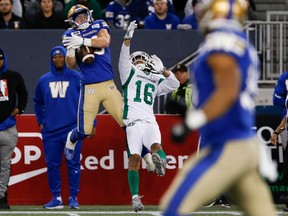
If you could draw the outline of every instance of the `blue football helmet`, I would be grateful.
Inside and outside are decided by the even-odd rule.
[[[92,15],[92,9],[91,11],[86,7],[80,4],[78,4],[72,7],[71,8],[68,13],[68,19],[65,21],[68,22],[74,28],[83,30],[89,27],[93,21]],[[81,15],[79,14],[84,14],[86,17],[86,21],[82,23],[78,23],[75,21],[78,15]]]
[[[247,17],[248,5],[246,0],[201,0],[197,6],[196,10],[200,10],[201,12],[200,29],[204,31],[220,28],[232,28],[235,26],[242,26]]]

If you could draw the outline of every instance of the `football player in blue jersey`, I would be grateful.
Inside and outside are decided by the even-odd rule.
[[[81,91],[78,112],[78,126],[68,133],[66,147],[64,151],[65,157],[70,161],[73,157],[76,142],[85,138],[91,131],[93,127],[93,122],[98,112],[100,103],[102,103],[104,107],[124,130],[125,128],[122,118],[122,107],[123,101],[121,93],[118,90],[113,80],[114,76],[111,63],[111,58],[109,45],[110,43],[109,27],[104,20],[99,20],[93,21],[90,11],[84,5],[76,5],[71,8],[68,14],[68,22],[71,24],[72,28],[66,31],[63,36],[63,44],[67,49],[66,61],[69,68],[74,68],[78,63],[81,73],[80,77]],[[75,50],[83,45],[96,48],[94,54],[95,58],[92,64],[86,64],[76,58]],[[149,151],[146,147],[142,154],[147,166],[148,171],[154,171],[154,166]]]
[[[200,51],[192,76],[195,81],[195,94],[196,110],[187,110],[183,123],[173,127],[172,132],[175,139],[184,138],[189,131],[200,129],[201,137],[205,138],[198,155],[194,154],[187,160],[183,168],[177,175],[161,200],[160,206],[164,211],[164,215],[175,216],[191,214],[222,193],[227,192],[228,196],[249,216],[274,216],[276,213],[268,186],[259,174],[259,168],[271,180],[277,180],[276,166],[267,166],[265,170],[261,169],[262,159],[262,150],[255,134],[251,129],[255,124],[254,96],[258,88],[257,81],[259,74],[259,61],[255,50],[250,43],[243,31],[243,25],[247,12],[247,5],[246,0],[201,0],[203,11],[200,26],[206,37],[200,47]]]
[[[101,103],[122,128],[124,125],[122,119],[122,97],[113,80],[114,76],[111,63],[111,57],[109,45],[110,43],[109,27],[103,19],[93,21],[90,10],[82,5],[75,5],[69,10],[68,17],[68,21],[72,27],[65,32],[62,38],[63,45],[67,48],[66,63],[69,68],[74,68],[78,64],[80,71],[80,94],[78,112],[78,126],[68,133],[66,147],[64,153],[67,159],[70,160],[73,158],[74,150],[76,142],[85,138],[92,130],[94,120],[98,112],[100,104]],[[75,49],[76,49],[83,45],[95,48],[94,57],[92,64],[87,64],[76,58]]]

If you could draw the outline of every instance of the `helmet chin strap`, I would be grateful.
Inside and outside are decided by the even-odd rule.
[[[84,22],[86,23],[81,23],[83,24],[78,25],[78,29],[84,30],[85,29],[89,27],[90,23],[88,22]]]

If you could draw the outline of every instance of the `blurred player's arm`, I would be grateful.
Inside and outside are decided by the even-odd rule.
[[[219,117],[225,113],[233,104],[236,100],[238,96],[240,89],[241,78],[237,63],[235,59],[231,56],[221,53],[217,53],[210,56],[207,60],[209,65],[211,69],[214,80],[215,86],[215,90],[207,101],[200,108],[196,109],[188,109],[184,115],[185,119],[185,123],[175,125],[172,129],[172,137],[175,141],[180,142],[184,140],[188,133],[192,130],[196,130],[200,128],[208,122],[213,120]]]
[[[208,63],[213,72],[213,76],[215,85],[215,89],[213,93],[207,101],[199,110],[191,111],[187,114],[186,121],[187,126],[191,129],[197,129],[201,127],[208,122],[213,120],[219,117],[225,113],[233,104],[236,100],[238,96],[240,90],[240,86],[241,80],[240,74],[236,60],[231,56],[224,54],[218,54],[220,53],[209,56]]]

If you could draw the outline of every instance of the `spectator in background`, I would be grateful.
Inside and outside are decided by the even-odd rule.
[[[62,29],[67,28],[68,24],[65,21],[63,13],[56,12],[54,9],[55,4],[55,0],[40,0],[40,9],[31,20],[32,22],[28,24],[29,28],[34,29]]]
[[[180,18],[175,15],[171,13],[167,12],[168,10],[167,0],[155,0],[153,1],[154,5],[155,13],[152,14],[147,16],[144,21],[144,28],[147,29],[153,29],[172,30],[177,29],[177,25],[180,24]]]
[[[110,28],[125,29],[127,29],[128,25],[129,24],[131,19],[130,10],[130,5],[132,1],[133,0],[114,0],[110,2],[105,11],[105,19]]]
[[[68,17],[68,13],[70,9],[74,6],[78,4],[80,4],[86,7],[90,10],[94,10],[92,12],[92,18],[95,20],[102,19],[103,17],[103,15],[101,7],[97,0],[71,0],[67,2],[64,8],[64,13],[65,17]]]
[[[192,10],[194,11],[191,15],[185,16],[182,22],[184,24],[186,24],[191,25],[191,29],[198,29],[198,27],[200,19],[200,15],[196,8],[197,4],[200,1],[198,0],[192,0]]]
[[[13,0],[0,0],[0,29],[20,29],[26,28],[26,25],[24,19],[16,15],[12,12],[13,4]]]
[[[155,13],[154,2],[154,0],[143,0],[147,2],[146,3],[148,7],[149,14]],[[175,14],[175,9],[173,5],[173,1],[171,0],[167,0],[168,8],[168,12]]]
[[[183,64],[177,64],[173,69],[172,71],[177,79],[180,83],[180,85],[178,89],[173,91],[170,99],[186,107],[186,109],[189,108],[189,109],[194,107],[192,103],[192,85],[190,82],[188,68]],[[169,114],[176,114],[176,112],[172,112],[169,112]]]
[[[65,145],[68,132],[77,126],[77,111],[80,88],[80,73],[74,70],[68,69],[65,63],[66,48],[60,46],[56,46],[51,50],[50,57],[50,71],[41,76],[37,84],[34,97],[34,107],[36,118],[42,134],[45,159],[47,165],[47,169],[49,188],[53,196],[52,200],[43,206],[43,208],[50,209],[58,209],[63,208],[61,193],[61,183],[60,168]],[[80,140],[75,149],[75,154],[72,160],[66,160],[66,164],[68,169],[69,188],[70,196],[68,202],[69,208],[74,209],[78,209],[79,207],[77,196],[79,192],[80,180],[80,175],[81,171],[80,166],[80,156],[82,145],[82,141]]]
[[[10,209],[7,199],[7,188],[10,176],[10,169],[12,157],[18,138],[18,132],[16,126],[16,116],[22,114],[27,104],[28,95],[23,78],[18,72],[12,71],[8,69],[8,64],[7,57],[2,49],[0,47],[0,129],[1,133],[0,138],[0,200],[0,209]]]
[[[25,0],[24,3],[24,17],[28,23],[33,23],[35,16],[40,10],[41,12],[40,4],[40,0]],[[59,0],[54,0],[54,3],[53,10],[58,13],[63,13],[63,2]]]

